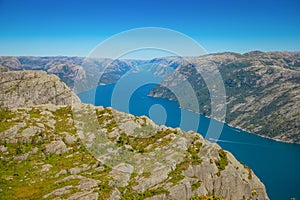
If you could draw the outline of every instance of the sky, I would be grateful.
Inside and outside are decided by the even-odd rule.
[[[269,51],[300,51],[300,0],[205,0],[187,0],[183,1],[169,0],[118,0],[87,0],[83,1],[67,0],[0,0],[0,55],[11,55],[54,56],[58,55],[73,56],[86,56],[100,43],[118,33],[135,28],[148,27],[160,27],[175,30],[192,38],[205,48],[209,53],[229,51],[243,53],[254,50]]]

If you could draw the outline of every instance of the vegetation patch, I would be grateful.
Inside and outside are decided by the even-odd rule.
[[[190,164],[190,161],[186,160],[182,162],[178,164],[177,164],[175,169],[169,173],[169,181],[173,183],[174,184],[175,184],[184,179],[185,178],[182,174],[183,171],[187,170]]]
[[[256,190],[254,188],[251,192],[252,197],[253,196],[256,196],[258,194]]]
[[[2,132],[9,129],[11,127],[17,123],[9,120],[15,117],[15,113],[14,113],[8,109],[3,107],[0,104],[0,132]]]
[[[194,195],[196,196],[192,196],[190,200],[226,200],[226,198],[220,197],[213,195],[206,195],[208,196],[204,195]]]
[[[149,178],[151,175],[151,173],[149,172],[143,172],[143,174],[142,174],[145,178]]]
[[[102,110],[96,109],[96,112],[98,123],[106,129],[107,133],[111,133],[118,125],[116,121],[113,116],[112,110],[110,108],[106,108]]]
[[[38,108],[32,107],[31,106],[31,110],[28,111],[28,115],[29,114],[31,118],[41,118],[40,110]]]
[[[247,165],[243,164],[244,168],[248,171],[248,179],[251,180],[252,178],[252,171],[251,170]]]
[[[192,192],[193,191],[197,189],[201,186],[201,181],[198,181],[194,183],[191,185]]]
[[[228,161],[227,154],[224,150],[220,149],[218,151],[220,159],[215,162],[217,167],[218,167],[219,171],[220,171],[224,170],[227,165],[228,165]]]
[[[71,118],[72,114],[71,106],[66,106],[60,108],[53,113],[54,114],[56,119],[55,128],[56,133],[67,132],[71,133],[76,134],[76,131],[74,123],[67,120]]]
[[[194,142],[193,144],[189,146],[188,151],[190,154],[190,156],[191,164],[197,165],[195,164],[201,164],[202,161],[201,160],[199,156],[199,153],[202,147],[202,143],[198,142]]]
[[[121,200],[129,200],[136,199],[143,200],[149,197],[155,196],[156,195],[165,194],[169,194],[169,191],[163,188],[159,188],[155,189],[147,190],[141,193],[136,193],[138,192],[131,190],[133,189],[129,189],[123,190],[127,193],[123,193],[121,196]]]
[[[142,153],[146,152],[150,152],[154,150],[154,149],[158,147],[165,146],[170,143],[172,139],[170,138],[163,138],[166,136],[174,132],[170,131],[172,130],[168,130],[164,131],[158,131],[155,135],[149,136],[151,137],[139,138],[135,137],[126,135],[126,133],[121,133],[117,141],[117,144],[118,146],[129,145],[136,151]],[[150,144],[151,146],[151,148],[147,149],[147,148]]]
[[[184,179],[184,176],[182,174],[182,172],[187,170],[190,165],[198,165],[202,163],[202,161],[199,156],[200,151],[202,147],[202,143],[194,141],[192,145],[189,146],[188,151],[184,160],[184,161],[178,164],[177,164],[175,169],[169,173],[169,181],[175,184],[179,182]],[[196,185],[197,187],[197,184]]]
[[[110,196],[114,188],[115,187],[110,186],[108,181],[104,181],[106,182],[101,183],[97,186],[99,186],[99,192],[98,192],[100,197],[104,199],[109,199]]]

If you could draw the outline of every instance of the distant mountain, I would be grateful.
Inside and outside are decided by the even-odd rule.
[[[101,59],[94,58],[72,57],[65,57],[61,56],[55,57],[24,57],[2,56],[0,59],[0,71],[15,70],[41,70],[45,71],[50,74],[54,74],[58,76],[64,82],[77,93],[89,89],[93,89],[90,87],[95,87],[99,84],[108,84],[112,83],[116,81],[124,74],[129,70],[137,66],[142,61],[128,60],[123,60]],[[102,78],[99,80],[100,76]]]
[[[210,94],[204,80],[201,76],[201,71],[211,67],[213,65],[219,69],[225,86],[227,103],[227,112],[225,121],[235,127],[241,128],[253,133],[282,141],[300,143],[300,52],[291,53],[287,52],[271,52],[267,53],[256,51],[243,54],[231,53],[221,53],[189,58],[184,58],[189,64],[180,65],[174,74],[165,79],[161,85],[166,87],[158,86],[150,92],[150,96],[167,98],[172,100],[176,99],[173,93],[168,90],[168,85],[175,85],[179,84],[178,74],[185,78],[193,87],[198,98],[200,112],[210,117],[211,109]],[[186,96],[188,102],[191,96]],[[222,107],[222,104],[215,107]]]
[[[114,83],[130,70],[138,70],[138,68],[146,67],[150,71],[154,73],[155,75],[164,77],[165,76],[172,73],[177,67],[182,65],[182,59],[173,57],[165,58],[159,58],[148,61],[136,60],[115,60],[103,58],[68,57],[59,56],[55,57],[44,57],[22,56],[18,57],[10,56],[0,56],[0,71],[40,70],[45,71],[49,74],[55,74],[72,89],[76,93],[90,89],[98,85],[102,85]]]
[[[179,76],[183,79],[188,81],[192,86],[198,99],[200,113],[211,117],[211,98],[205,82],[201,75],[201,71],[209,69],[214,65],[218,68],[225,86],[226,94],[226,105],[214,105],[219,108],[227,110],[225,121],[232,126],[263,136],[282,141],[300,143],[300,52],[266,52],[254,51],[243,54],[233,53],[223,53],[211,54],[198,57],[172,57],[158,58],[146,61],[101,59],[91,58],[69,57],[0,57],[0,71],[15,70],[43,70],[47,72],[58,76],[71,88],[77,93],[88,90],[101,84],[109,84],[115,82],[130,70],[137,70],[142,66],[147,66],[152,73],[158,76],[167,77],[162,84],[149,93],[150,96],[167,98],[172,100],[176,99],[173,93],[168,89],[168,85],[173,87],[180,86]],[[183,100],[183,106],[188,105],[193,98],[187,94]],[[217,120],[223,118],[216,116]],[[182,87],[182,92],[187,88]],[[210,78],[213,82],[215,78]]]
[[[15,71],[11,72],[1,72],[1,92],[10,94],[6,97],[1,96],[1,100],[5,99],[4,105],[10,109],[0,107],[0,199],[149,199],[229,199],[233,200],[246,199],[268,199],[265,187],[256,176],[251,169],[237,161],[231,153],[223,150],[216,144],[211,143],[195,132],[185,132],[181,130],[157,125],[146,117],[137,117],[108,108],[98,107],[82,104],[77,101],[70,101],[70,95],[75,95],[54,75],[48,75],[44,72],[36,71]],[[11,97],[11,106],[7,101]]]

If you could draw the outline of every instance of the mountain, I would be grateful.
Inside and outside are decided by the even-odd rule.
[[[210,198],[219,199],[268,199],[265,188],[252,170],[238,162],[231,153],[223,150],[216,144],[208,142],[199,134],[157,125],[146,117],[136,117],[132,115],[116,111],[110,108],[96,107],[75,102],[71,105],[57,105],[58,101],[43,102],[36,99],[28,105],[26,100],[8,108],[1,107],[0,118],[0,199],[7,199],[206,199]],[[6,78],[10,86],[15,80],[22,81],[22,85],[28,82],[32,85],[54,87],[58,85],[64,85],[56,76],[48,75],[43,72],[22,71],[18,72],[2,72],[1,76]],[[29,86],[19,89],[13,88],[21,99],[28,94],[38,94],[42,88]],[[70,93],[70,89],[66,88],[64,93]],[[11,78],[7,78],[7,73],[10,73]],[[67,99],[64,104],[71,103]],[[49,84],[49,79],[55,83]]]
[[[173,57],[157,58],[147,61],[99,59],[98,58],[64,57],[0,57],[0,71],[17,70],[42,70],[58,76],[76,93],[92,89],[98,85],[108,84],[117,82],[122,76],[130,71],[136,71],[144,67],[157,76],[165,78],[161,85],[155,88],[149,95],[155,97],[161,97],[176,100],[175,96],[168,88],[175,88],[184,98],[180,99],[180,106],[196,111],[190,104],[195,105],[196,101],[199,105],[198,112],[225,122],[234,127],[243,129],[261,136],[287,142],[300,143],[300,52],[266,52],[254,51],[243,54],[233,53],[222,53],[212,54],[196,57]],[[219,70],[221,78],[220,82],[224,83],[226,99],[223,103],[211,102],[211,95],[202,76],[206,73],[206,79],[209,83],[213,92],[218,93],[218,87],[214,87],[216,70],[211,72],[212,66]],[[184,85],[180,85],[181,80],[187,81],[192,87],[192,92],[196,97],[191,96]],[[218,109],[220,116],[211,114],[211,103]]]
[[[130,60],[118,60],[94,58],[80,57],[66,57],[62,56],[52,57],[44,57],[22,56],[18,57],[10,56],[2,56],[0,59],[0,71],[7,70],[15,71],[26,70],[39,70],[46,71],[47,73],[56,75],[71,88],[77,93],[83,91],[91,89],[99,84],[109,84],[114,82],[117,80],[130,69],[135,68],[137,65],[142,63],[142,61]],[[101,80],[98,79],[101,77]]]
[[[207,116],[211,116],[211,106],[210,93],[204,80],[201,75],[206,70],[214,66],[219,70],[225,87],[226,95],[226,108],[222,105],[215,105],[216,108],[227,109],[225,120],[228,124],[265,137],[288,142],[300,143],[300,52],[291,53],[287,52],[269,52],[267,53],[256,51],[244,54],[230,53],[223,53],[213,54],[190,58],[183,58],[186,63],[178,67],[174,73],[165,79],[163,83],[150,92],[150,96],[167,98],[173,100],[177,98],[168,88],[176,87],[180,89],[180,77],[190,83],[198,98],[199,106],[199,112]],[[185,94],[186,101],[193,99],[189,94]],[[210,78],[213,86],[215,80],[213,72]],[[212,88],[217,89],[217,87],[212,86]]]

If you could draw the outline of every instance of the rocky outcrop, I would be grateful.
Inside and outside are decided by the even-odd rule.
[[[137,117],[110,109],[112,108],[95,107],[91,105],[77,104],[70,106],[57,106],[49,104],[36,106],[1,110],[1,123],[0,136],[0,151],[2,179],[0,183],[1,192],[0,197],[23,199],[121,199],[185,199],[205,197],[215,197],[234,200],[245,199],[268,199],[264,186],[251,170],[237,161],[232,154],[223,150],[216,144],[208,142],[199,134],[157,125],[145,117]]]
[[[80,102],[79,98],[71,91],[65,83],[61,82],[57,76],[53,75],[49,75],[45,72],[41,71],[10,71],[6,72],[0,72],[0,104],[5,107],[10,108],[29,106],[44,104],[50,103],[58,105],[68,105]]]
[[[45,153],[54,154],[54,153],[57,154],[62,154],[68,151],[68,150],[65,143],[62,141],[52,141],[51,143],[45,146]]]

